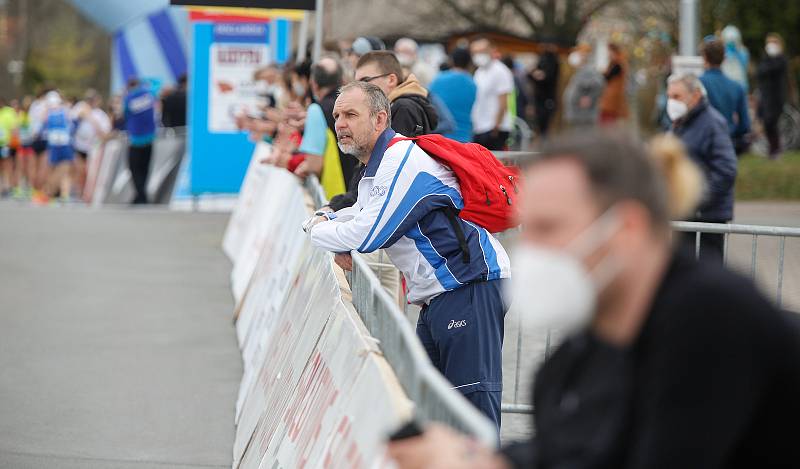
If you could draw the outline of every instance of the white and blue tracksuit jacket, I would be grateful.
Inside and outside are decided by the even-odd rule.
[[[391,260],[403,274],[407,282],[409,301],[416,304],[425,304],[442,292],[456,289],[469,283],[510,277],[510,262],[507,254],[499,242],[483,228],[457,217],[456,222],[461,224],[471,259],[466,263],[451,221],[442,209],[448,208],[462,209],[463,205],[458,182],[452,171],[432,158],[411,141],[400,141],[387,149],[389,141],[398,134],[388,128],[378,139],[359,184],[357,201],[353,206],[341,210],[332,215],[332,220],[316,224],[311,231],[312,244],[323,249],[336,252],[347,252],[354,250],[365,253],[384,248]]]

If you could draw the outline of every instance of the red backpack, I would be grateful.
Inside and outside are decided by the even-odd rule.
[[[501,232],[516,226],[516,201],[519,189],[519,170],[514,167],[505,167],[487,148],[475,143],[463,143],[435,134],[429,134],[416,137],[399,137],[391,139],[389,146],[401,140],[412,140],[431,157],[450,168],[458,179],[464,206],[458,215],[463,219],[474,223],[493,233]]]

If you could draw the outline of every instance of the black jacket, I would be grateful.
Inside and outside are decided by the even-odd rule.
[[[400,95],[390,104],[391,116],[391,126],[394,131],[405,136],[414,136],[432,133],[438,124],[438,116],[434,107],[427,97],[416,94]],[[347,179],[348,183],[348,192],[333,197],[329,202],[329,207],[335,211],[352,206],[357,199],[358,184],[363,176],[363,165],[359,165],[360,167],[352,173],[352,177]]]
[[[186,91],[182,89],[178,89],[162,99],[162,123],[164,127],[182,127],[186,126],[187,96]]]
[[[766,57],[758,64],[756,74],[758,81],[759,96],[758,115],[767,123],[776,122],[781,114],[787,98],[787,60],[785,56],[781,55],[776,57]]]
[[[756,290],[752,282],[712,263],[698,263],[687,252],[675,256],[656,294],[643,328],[632,346],[624,349],[607,344],[589,333],[567,339],[545,363],[536,376],[534,396],[536,439],[506,448],[505,452],[518,468],[595,468],[640,469],[679,468],[727,469],[761,467],[796,467],[800,454],[794,430],[800,418],[800,333],[788,314],[775,309]]]
[[[704,100],[696,106],[683,118],[675,122],[673,128],[674,132],[684,143],[692,159],[703,170],[707,184],[707,191],[695,217],[697,221],[718,222],[727,222],[733,218],[734,188],[737,172],[737,158],[729,132],[728,125],[724,117]]]
[[[435,108],[431,103],[428,98],[420,95],[402,95],[393,101],[390,106],[391,112],[391,127],[396,132],[408,137],[427,134],[431,134],[438,124],[438,116]]]

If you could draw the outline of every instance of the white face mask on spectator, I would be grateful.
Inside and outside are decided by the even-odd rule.
[[[667,102],[666,110],[669,117],[673,122],[685,116],[688,112],[688,105],[682,101],[675,99],[669,98]]]
[[[266,81],[262,80],[255,81],[254,90],[257,94],[261,96],[269,94],[272,90],[272,88]]]
[[[404,53],[398,53],[397,56],[398,62],[399,62],[401,66],[408,67],[414,64],[415,60],[414,56]]]
[[[782,50],[780,45],[774,42],[770,42],[765,45],[765,50],[770,57],[775,57],[781,54]]]
[[[296,96],[300,97],[304,97],[306,94],[306,88],[301,83],[295,82],[292,86],[293,91]]]
[[[479,67],[484,67],[488,65],[491,61],[491,56],[487,53],[479,53],[472,56],[472,61]]]
[[[576,51],[572,51],[574,52],[570,53],[567,59],[569,65],[573,68],[577,68],[581,65],[583,60],[582,59],[581,53]]]
[[[514,270],[511,280],[511,309],[517,312],[530,327],[541,331],[555,329],[562,333],[571,334],[587,326],[594,315],[598,296],[613,280],[619,273],[621,265],[613,254],[606,254],[590,271],[581,259],[595,252],[616,233],[619,221],[612,207],[597,219],[564,249],[543,248],[529,243],[520,243],[512,255],[511,264]]]

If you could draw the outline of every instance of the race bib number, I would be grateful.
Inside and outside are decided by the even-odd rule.
[[[69,145],[70,141],[70,136],[67,130],[59,129],[50,129],[47,134],[47,141],[50,146],[65,146]]]
[[[129,108],[132,113],[137,114],[146,111],[153,107],[153,100],[150,94],[146,94],[130,100],[129,104]]]

